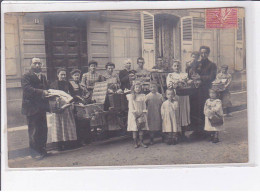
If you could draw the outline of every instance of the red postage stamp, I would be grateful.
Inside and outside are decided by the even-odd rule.
[[[226,28],[237,28],[238,19],[237,21],[238,13],[237,8],[216,8],[214,9],[207,9],[205,10],[206,20],[206,28],[210,29],[217,28],[221,29]]]

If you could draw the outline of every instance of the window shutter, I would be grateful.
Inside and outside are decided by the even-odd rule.
[[[151,14],[147,12],[141,12],[141,22],[142,40],[142,57],[144,58],[145,62],[144,67],[149,70],[155,65],[155,50],[154,25],[154,15]]]
[[[188,17],[182,17],[181,20],[181,51],[182,67],[182,71],[185,71],[186,63],[189,59],[190,61],[190,56],[193,50],[193,18],[190,16],[186,16]]]

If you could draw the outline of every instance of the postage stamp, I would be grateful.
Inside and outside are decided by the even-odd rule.
[[[238,16],[238,12],[237,8],[217,8],[215,9],[205,9],[206,14],[206,28],[212,29],[213,28],[237,28],[237,24],[238,22],[237,20]]]

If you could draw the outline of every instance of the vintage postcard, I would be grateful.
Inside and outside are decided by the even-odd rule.
[[[229,7],[203,8],[192,9],[110,10],[95,11],[9,12],[4,14],[5,68],[6,79],[8,164],[9,168],[60,167],[134,166],[147,165],[218,164],[243,164],[249,162],[248,145],[246,55],[245,12],[244,7]]]

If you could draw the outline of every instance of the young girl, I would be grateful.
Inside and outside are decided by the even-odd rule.
[[[225,90],[220,92],[220,98],[222,102],[223,108],[227,109],[226,110],[226,114],[227,116],[231,116],[230,111],[230,107],[232,107],[232,102],[231,104],[230,96],[229,87],[232,80],[232,76],[228,73],[228,66],[226,65],[222,65],[221,67],[221,71],[216,77],[217,80],[221,80],[224,84],[224,86]]]
[[[172,89],[168,89],[166,90],[166,94],[167,100],[162,104],[161,108],[162,124],[162,132],[166,134],[166,142],[168,145],[172,144],[176,144],[178,141],[178,132],[181,132],[181,128],[179,122],[179,109],[178,102],[175,98],[175,91]]]
[[[146,95],[146,103],[148,111],[147,114],[147,118],[149,130],[150,138],[150,143],[151,145],[154,144],[154,133],[157,131],[161,131],[162,122],[161,117],[160,111],[162,103],[163,103],[163,99],[162,95],[157,92],[157,83],[155,82],[151,82],[150,85],[149,90],[150,88],[150,93]]]
[[[182,138],[186,139],[185,138],[185,130],[187,130],[190,123],[190,105],[189,96],[177,96],[176,99],[178,100],[179,106],[180,124],[182,128]],[[174,61],[173,64],[173,73],[168,74],[166,81],[167,83],[167,87],[175,89],[176,87],[181,86],[187,84],[188,80],[188,75],[189,74],[180,72],[180,61]]]
[[[147,121],[147,114],[146,116],[147,111],[145,101],[145,94],[142,93],[142,86],[141,82],[134,82],[131,89],[131,94],[126,95],[129,104],[128,119],[128,124],[127,131],[129,131],[133,132],[134,145],[135,149],[139,147],[138,138],[139,135],[140,144],[142,147],[147,148],[147,145],[144,144],[143,139],[144,130],[148,130]]]
[[[222,120],[223,121],[223,113],[221,100],[217,99],[217,92],[211,89],[209,90],[209,94],[210,98],[206,101],[204,108],[205,120],[205,131],[207,131],[212,132],[211,136],[211,140],[214,144],[215,143],[219,142],[218,133],[220,131],[224,129],[223,124],[223,122],[222,123],[218,121],[217,123],[215,118],[213,123],[213,117],[218,117],[217,121],[218,120]]]

